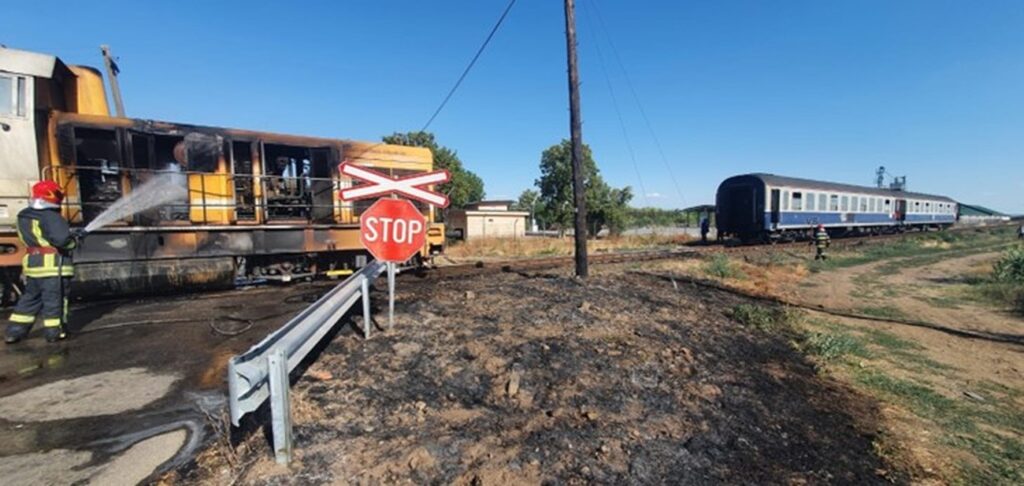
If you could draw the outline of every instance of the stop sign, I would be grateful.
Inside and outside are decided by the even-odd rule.
[[[422,249],[426,240],[426,220],[410,201],[402,199],[379,199],[360,216],[362,245],[378,260],[388,262],[406,262]]]

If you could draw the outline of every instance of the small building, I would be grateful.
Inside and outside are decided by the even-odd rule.
[[[1005,222],[1011,219],[1009,215],[981,206],[958,203],[958,211],[959,223],[969,225],[979,225]]]
[[[451,231],[459,235],[462,239],[466,240],[489,237],[498,238],[517,238],[524,237],[527,229],[527,220],[530,212],[509,210],[514,201],[508,200],[500,201],[483,201],[467,204],[464,208],[449,211],[446,223]]]

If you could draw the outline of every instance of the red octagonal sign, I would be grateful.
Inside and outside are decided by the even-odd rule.
[[[378,260],[388,262],[404,262],[410,259],[424,247],[426,240],[426,220],[410,201],[402,199],[379,199],[360,216],[362,245]]]

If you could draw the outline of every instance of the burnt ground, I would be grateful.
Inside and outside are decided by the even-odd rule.
[[[873,402],[817,375],[813,364],[792,348],[788,337],[747,327],[729,318],[730,309],[746,300],[727,293],[683,287],[641,275],[613,272],[579,282],[566,276],[501,273],[441,281],[405,276],[399,280],[396,328],[363,341],[351,332],[338,335],[293,387],[292,404],[296,450],[291,469],[275,466],[263,435],[256,433],[234,452],[210,450],[197,466],[166,479],[171,482],[267,484],[373,483],[488,484],[814,483],[863,484],[887,482],[885,466],[872,450],[878,413]],[[217,456],[236,456],[228,465]]]

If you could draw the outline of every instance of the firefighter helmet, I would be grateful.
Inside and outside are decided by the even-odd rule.
[[[57,183],[51,180],[43,180],[32,185],[31,194],[33,199],[40,199],[53,204],[59,204],[63,201],[64,195]]]

